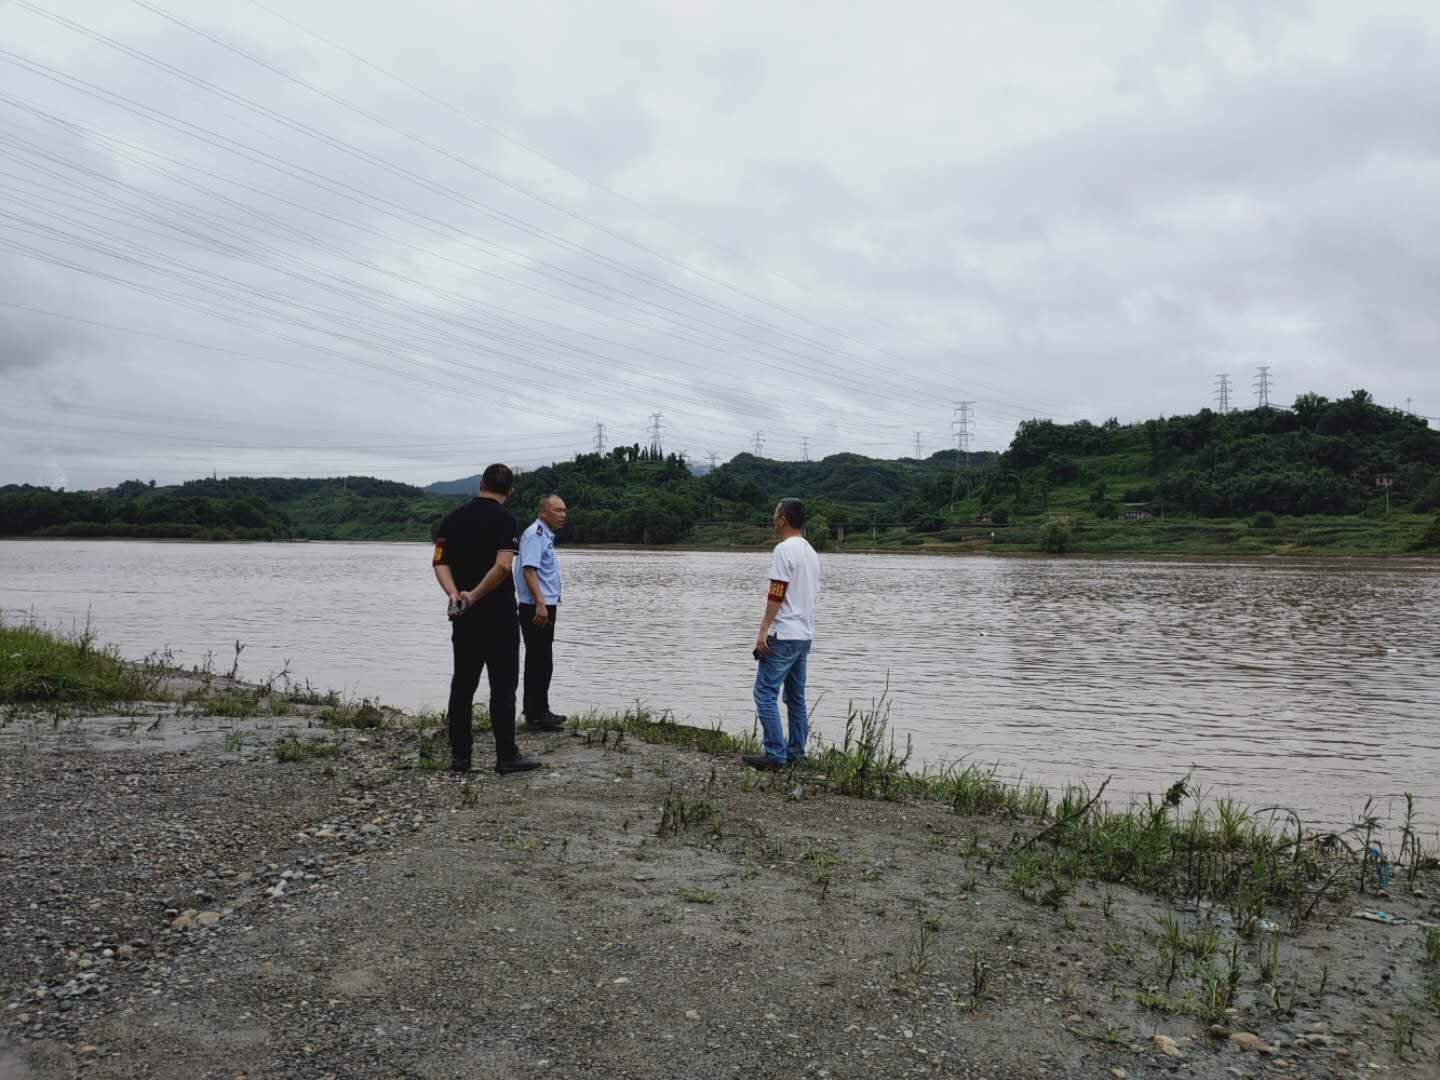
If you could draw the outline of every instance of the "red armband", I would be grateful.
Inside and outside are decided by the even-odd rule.
[[[445,552],[446,542],[444,538],[436,538],[432,558],[432,565],[440,565],[445,563]]]
[[[783,602],[788,589],[788,582],[779,580],[772,579],[769,586],[768,595],[769,602],[778,603]]]

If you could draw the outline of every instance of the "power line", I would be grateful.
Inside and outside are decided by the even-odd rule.
[[[297,22],[256,0],[248,0],[251,4],[281,21],[447,110],[464,120],[506,141],[554,167],[650,215],[672,227],[759,268],[777,279],[805,292],[814,292],[737,250],[699,233],[690,228],[572,168],[495,126],[477,118],[415,84],[371,61],[320,33]],[[900,331],[915,339],[934,345],[933,341],[913,331],[862,311],[862,315],[878,323]],[[998,390],[993,385],[962,377],[962,381],[987,389]],[[878,351],[886,351],[870,345]]]
[[[409,169],[325,133],[232,92],[187,71],[81,24],[46,11],[24,0],[17,0],[18,4],[34,13],[138,60],[181,80],[210,92],[230,102],[354,157],[369,164],[437,192],[479,211],[485,215],[535,237],[560,247],[568,252],[590,259],[609,269],[614,270],[697,304],[715,311],[725,313],[757,326],[770,333],[777,333],[813,348],[821,349],[834,360],[839,358],[821,342],[768,322],[757,319],[727,305],[717,303],[690,290],[679,287],[649,274],[592,251],[513,215],[497,210],[462,192],[431,180]],[[904,359],[890,351],[852,337],[832,327],[815,322],[759,297],[754,297],[715,278],[716,283],[757,301],[768,305],[792,317],[806,322],[815,327],[876,351],[897,360]],[[319,93],[352,108],[357,108],[329,93],[311,85],[221,40],[188,24],[179,22],[187,28],[270,69]],[[32,71],[57,73],[52,68],[32,63],[12,53],[3,53]],[[852,355],[852,359],[873,369],[889,372],[884,366]],[[656,305],[654,301],[646,300],[620,290],[621,294],[642,302],[668,310],[665,305]],[[71,76],[61,76],[72,85],[94,86]],[[151,4],[141,4],[154,12],[175,21],[180,22]],[[358,110],[364,115],[395,130],[393,125],[362,110]],[[102,92],[110,98],[128,102],[132,105],[139,104],[107,91]],[[438,148],[432,148],[472,167],[480,168]],[[541,262],[553,272],[568,274],[566,270]],[[788,352],[794,352],[772,343],[769,347]],[[605,231],[604,227],[580,218],[593,227]],[[525,192],[545,203],[543,198],[527,191]],[[676,263],[689,271],[705,276],[701,271],[695,271]],[[152,114],[158,111],[139,106]],[[662,259],[667,258],[659,253],[651,253]],[[736,334],[735,330],[723,329],[727,333]],[[561,207],[555,207],[563,212],[572,213]],[[503,183],[510,183],[500,178]]]

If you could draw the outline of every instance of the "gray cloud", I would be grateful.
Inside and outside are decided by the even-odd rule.
[[[9,65],[0,65],[0,93],[84,125],[57,125],[0,102],[0,208],[25,220],[0,223],[0,300],[0,324],[0,479],[100,484],[135,475],[173,480],[203,472],[373,473],[418,481],[461,474],[483,457],[533,464],[587,447],[592,424],[606,422],[611,442],[642,441],[649,412],[664,411],[669,445],[730,456],[759,428],[778,457],[839,451],[905,454],[918,428],[932,450],[946,444],[953,403],[975,399],[982,447],[999,447],[1024,416],[1142,418],[1206,405],[1214,373],[1228,370],[1243,389],[1256,362],[1273,365],[1281,396],[1368,387],[1382,400],[1440,414],[1436,176],[1440,169],[1440,20],[1427,4],[1395,4],[1380,17],[1340,4],[1169,4],[1146,10],[1049,4],[833,11],[821,29],[799,11],[760,4],[696,13],[656,5],[475,8],[433,0],[355,17],[351,9],[320,3],[292,16],[459,108],[423,98],[247,3],[228,10],[166,0],[175,13],[443,150],[440,154],[128,3],[67,5],[66,16],[278,113],[291,125],[216,96],[13,6],[0,10],[0,36],[26,57],[175,117],[171,127]],[[609,189],[594,186],[496,134],[498,128]]]

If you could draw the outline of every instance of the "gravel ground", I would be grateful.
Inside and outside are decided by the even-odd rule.
[[[1426,976],[1421,921],[1438,917],[1433,871],[1421,892],[1383,901],[1404,926],[1352,919],[1349,901],[1280,941],[1278,991],[1259,984],[1265,943],[1245,943],[1245,978],[1227,1028],[1138,1007],[1136,992],[1165,987],[1152,937],[1164,903],[1123,889],[1080,888],[1056,911],[1008,892],[998,850],[1033,823],[956,817],[941,806],[849,800],[780,776],[757,779],[732,759],[625,740],[620,748],[578,735],[523,739],[547,766],[533,775],[457,777],[418,768],[414,732],[342,733],[338,756],[282,765],[267,746],[282,730],[202,719],[147,733],[148,722],[109,716],[79,723],[11,720],[0,756],[0,1079],[100,1078],[797,1077],[1019,1077],[1440,1076],[1440,1020],[1419,1001]],[[658,836],[667,797],[679,794],[688,820]],[[1395,1053],[1396,1013],[1411,1019],[1412,1044]]]

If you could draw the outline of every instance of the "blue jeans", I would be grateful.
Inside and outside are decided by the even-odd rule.
[[[808,730],[808,719],[805,700],[806,666],[812,642],[808,640],[785,640],[770,638],[768,652],[759,660],[754,687],[754,700],[762,730],[763,748],[767,757],[780,762],[804,759]],[[783,684],[788,720],[788,741],[782,728],[777,698]]]

